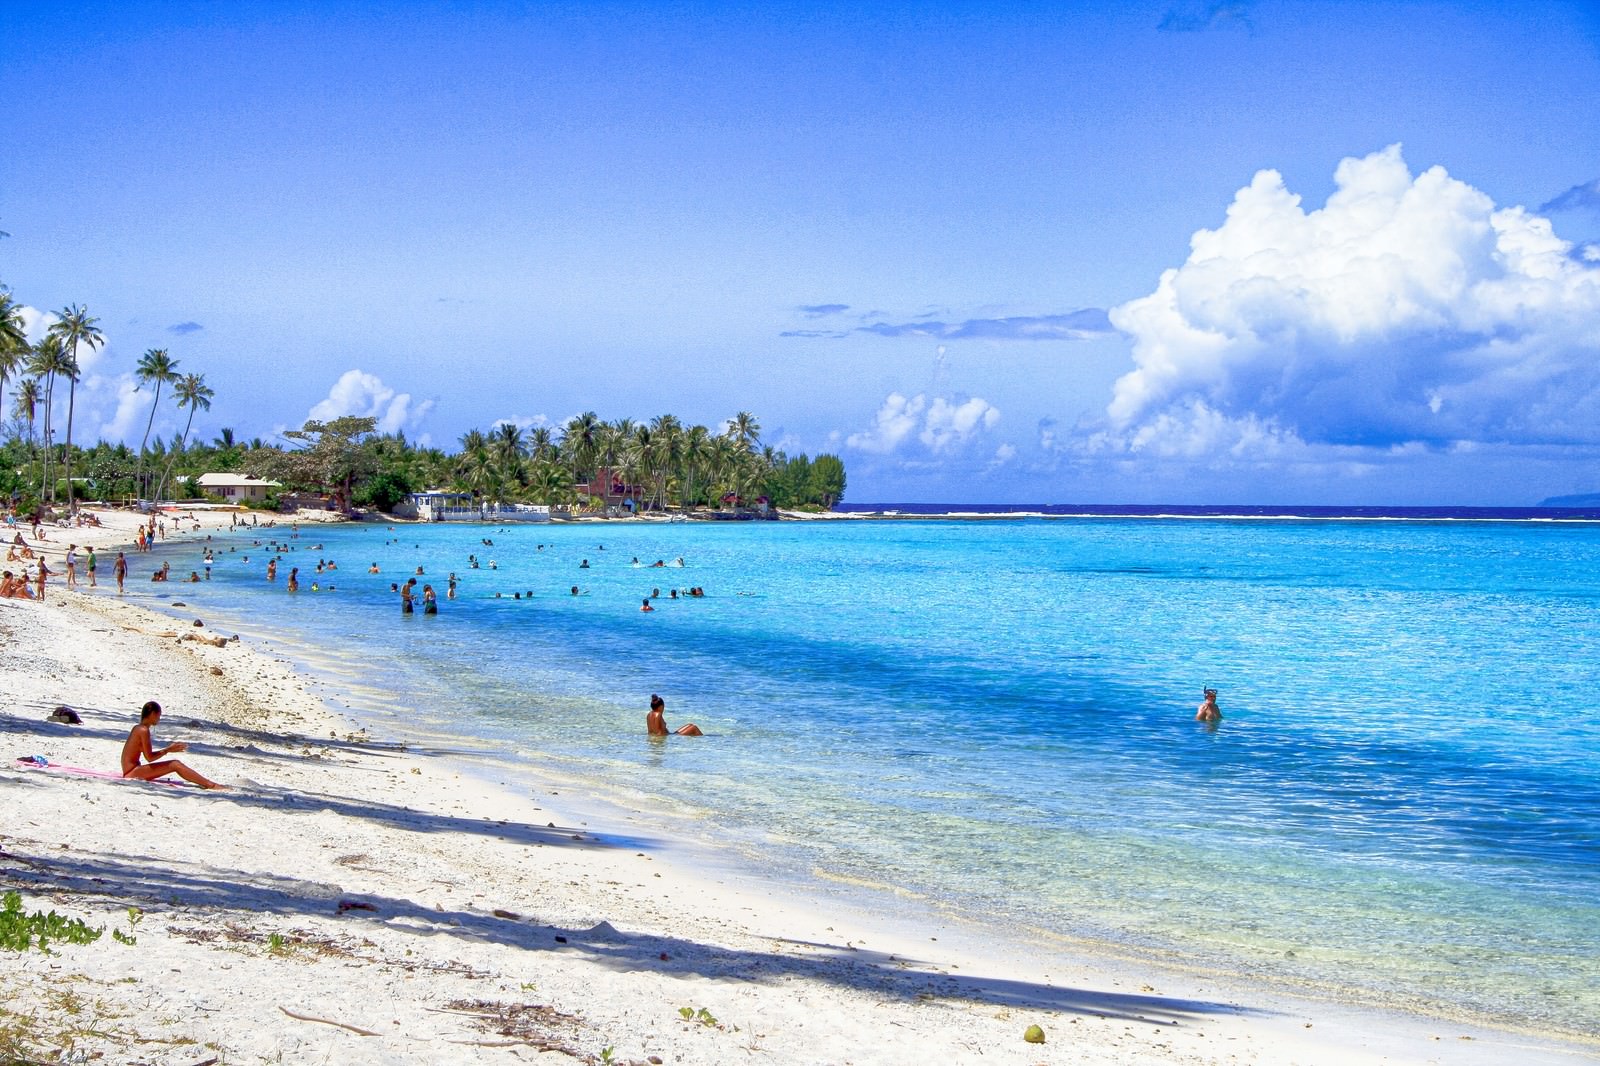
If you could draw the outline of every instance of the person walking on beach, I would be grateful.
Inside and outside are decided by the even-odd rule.
[[[175,773],[185,780],[207,790],[223,789],[227,787],[205,777],[178,760],[164,759],[167,754],[188,750],[184,742],[175,742],[157,751],[152,748],[151,730],[160,720],[162,709],[158,702],[151,700],[142,705],[140,722],[132,728],[122,750],[121,765],[124,778],[150,781]]]
[[[669,730],[664,719],[664,700],[657,694],[652,694],[650,701],[650,710],[647,716],[647,733],[653,737],[664,737],[669,735],[700,736],[704,735],[698,726],[693,723],[687,723],[676,730]]]
[[[1204,699],[1197,709],[1195,720],[1200,722],[1211,723],[1216,723],[1221,721],[1223,717],[1217,704],[1217,690],[1207,687],[1203,692]]]
[[[124,591],[124,584],[127,572],[127,562],[124,552],[119,551],[114,564],[114,574],[119,594]]]
[[[66,588],[76,588],[76,577],[77,553],[75,544],[70,544],[65,556]]]

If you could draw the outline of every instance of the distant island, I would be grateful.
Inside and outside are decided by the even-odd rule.
[[[1600,492],[1550,497],[1541,500],[1537,506],[1555,508],[1571,508],[1600,507]]]

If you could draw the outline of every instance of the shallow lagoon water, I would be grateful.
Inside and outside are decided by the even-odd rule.
[[[419,727],[508,747],[593,782],[622,781],[679,810],[703,812],[722,837],[798,877],[809,871],[905,890],[1018,933],[1031,929],[1181,955],[1194,962],[1561,1031],[1600,1035],[1600,717],[1593,709],[1600,654],[1600,525],[1535,523],[1076,520],[1070,521],[487,526],[307,527],[268,586],[263,549],[221,538],[212,584],[180,586],[190,605],[258,620],[309,649],[356,650],[377,672],[359,671]],[[649,693],[664,695],[670,724],[695,719],[712,737],[650,744],[640,738]],[[402,617],[390,587],[422,565],[441,596],[441,615]],[[1203,685],[1219,687],[1226,720],[1214,731],[1191,721]],[[707,598],[671,601],[669,589],[703,585]],[[302,568],[302,593],[282,591],[289,565]],[[461,577],[461,599],[442,599],[448,571]],[[338,572],[315,575],[317,558],[337,559]],[[685,568],[633,566],[682,556]],[[638,607],[658,587],[654,613]]]

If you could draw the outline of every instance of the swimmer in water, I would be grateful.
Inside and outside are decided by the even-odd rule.
[[[663,737],[671,735],[690,736],[700,736],[704,735],[698,726],[693,723],[688,723],[675,730],[669,730],[664,719],[664,701],[658,694],[652,694],[650,701],[650,710],[647,716],[647,733],[653,737]]]
[[[1220,722],[1223,717],[1217,704],[1217,690],[1207,687],[1203,692],[1204,699],[1197,709],[1195,720],[1200,722],[1213,723]]]

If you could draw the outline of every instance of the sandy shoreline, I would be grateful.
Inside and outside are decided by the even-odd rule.
[[[551,1047],[594,1062],[610,1047],[616,1061],[824,1063],[978,1062],[1387,1063],[1573,1062],[1595,1057],[1596,1049],[1289,996],[1205,975],[985,941],[984,930],[876,921],[873,914],[798,897],[790,886],[746,880],[675,844],[668,826],[642,812],[620,812],[605,825],[521,770],[365,734],[315,699],[315,685],[249,639],[215,646],[185,637],[216,635],[116,599],[110,550],[101,554],[97,593],[70,593],[53,577],[45,604],[0,601],[0,650],[8,679],[0,756],[0,888],[21,890],[26,910],[52,909],[126,932],[129,906],[142,910],[133,948],[112,940],[0,955],[0,1051],[48,1060],[52,1049],[161,1063],[258,1062],[307,1057],[332,1062],[517,1062]],[[17,768],[16,756],[38,754],[74,767],[111,768],[136,706],[152,697],[168,708],[157,741],[188,740],[192,766],[237,788],[225,794]],[[102,530],[50,530],[51,569],[68,542],[127,543],[134,518],[112,514]],[[57,703],[79,710],[81,726],[43,720]],[[1044,1029],[1046,1044],[1023,1041],[1031,1024]],[[229,516],[200,515],[209,530]]]

